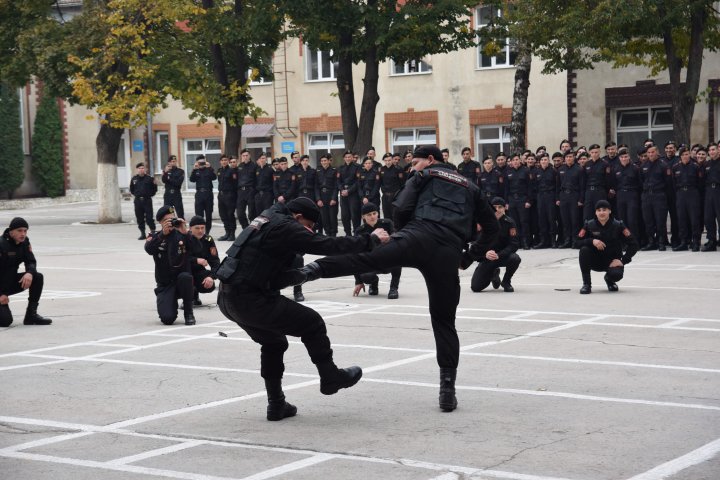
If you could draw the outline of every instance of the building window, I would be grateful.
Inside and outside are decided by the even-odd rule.
[[[245,147],[243,147],[249,151],[252,160],[257,160],[263,152],[270,157],[271,156],[272,144],[272,137],[251,137],[245,139]],[[268,158],[268,163],[271,163],[272,158]]]
[[[475,128],[476,148],[476,157],[480,162],[486,155],[492,155],[494,157],[500,152],[508,153],[510,141],[510,130],[509,125],[497,125],[493,126],[478,126]]]
[[[311,133],[307,134],[307,140],[306,144],[310,158],[310,165],[316,168],[320,164],[319,159],[321,155],[331,153],[333,160],[331,165],[336,166],[343,165],[343,155],[345,150],[344,135],[340,132],[331,132],[329,133]]]
[[[189,181],[189,177],[193,169],[197,157],[204,154],[207,160],[216,172],[220,166],[221,146],[221,142],[219,138],[210,138],[208,139],[187,139],[184,141],[185,149],[185,166],[188,190],[195,190],[195,183]],[[218,181],[214,181],[214,186]]]
[[[156,165],[155,172],[158,173],[163,172],[169,158],[169,134],[165,131],[155,132],[155,149]]]
[[[306,81],[326,81],[335,80],[335,65],[331,58],[332,56],[332,51],[312,51],[306,47],[305,49],[306,67]]]
[[[659,107],[636,108],[616,111],[616,142],[619,144],[626,144],[632,149],[640,147],[647,138],[652,138],[656,145],[662,145],[673,138],[673,120],[671,107],[667,106]]]
[[[514,66],[517,54],[517,50],[515,44],[515,40],[510,38],[506,38],[503,45],[500,45],[500,51],[498,55],[492,56],[484,55],[482,46],[478,46],[478,69],[502,68],[506,68]],[[492,23],[494,19],[502,17],[502,10],[492,6],[478,6],[475,12],[476,24],[476,28],[480,29]]]
[[[414,151],[417,146],[422,145],[437,145],[437,138],[436,129],[433,127],[418,127],[420,128],[398,129],[391,130],[391,152],[397,152]]]
[[[271,85],[273,81],[269,78],[265,78],[262,74],[263,70],[257,69],[257,77],[253,79],[253,69],[249,67],[247,77],[250,81],[249,85],[254,86]],[[266,65],[272,65],[272,59],[270,59]],[[271,68],[265,71],[271,71]],[[268,66],[263,68],[269,68]]]
[[[432,73],[432,66],[423,60],[413,60],[403,63],[397,63],[391,60],[390,62],[391,76],[422,74],[427,74]]]

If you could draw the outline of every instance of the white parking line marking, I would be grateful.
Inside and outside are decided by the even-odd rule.
[[[176,444],[151,450],[138,454],[124,457],[109,461],[108,463],[114,465],[124,465],[155,457],[164,455],[169,453],[173,453],[205,444],[205,441],[197,440],[192,440]]]
[[[684,455],[660,465],[648,471],[632,477],[628,480],[663,480],[683,470],[706,461],[716,456],[720,451],[720,439],[717,439],[705,445]]]
[[[252,475],[243,478],[242,480],[263,480],[276,477],[294,471],[321,463],[322,463],[335,458],[335,455],[326,453],[322,453],[313,456],[309,458],[290,463]]]

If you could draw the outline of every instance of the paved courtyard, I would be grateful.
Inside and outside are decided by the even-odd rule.
[[[119,479],[353,479],[678,480],[718,480],[720,472],[720,253],[640,252],[627,269],[618,293],[608,293],[600,274],[594,274],[594,294],[579,296],[580,278],[575,249],[520,252],[523,262],[513,282],[516,293],[469,291],[470,271],[461,273],[462,295],[457,321],[462,350],[458,381],[458,410],[443,414],[437,407],[438,375],[424,283],[417,271],[404,269],[398,300],[386,300],[389,276],[381,276],[380,297],[351,297],[353,278],[321,280],[305,286],[306,303],[325,317],[339,366],[362,365],[364,378],[357,386],[332,396],[320,395],[318,377],[301,343],[293,340],[286,355],[285,394],[298,408],[298,416],[279,422],[265,421],[266,396],[259,372],[259,347],[218,311],[213,294],[203,296],[204,306],[196,309],[197,326],[162,326],[155,311],[153,261],[143,250],[135,224],[99,225],[80,223],[95,218],[96,204],[88,203],[0,212],[3,229],[14,215],[23,215],[30,223],[29,235],[46,285],[39,312],[54,319],[52,327],[22,326],[26,295],[10,298],[16,323],[0,332],[0,478],[10,480]],[[124,219],[132,219],[131,202],[123,202]],[[218,222],[212,234],[223,232]]]

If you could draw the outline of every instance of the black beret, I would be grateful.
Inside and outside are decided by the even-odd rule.
[[[664,145],[664,147],[671,145],[675,146],[677,149],[677,143],[673,140],[668,140]]]
[[[559,158],[557,157],[562,158],[563,156],[564,155],[560,152],[557,151],[552,154],[552,159]]]
[[[424,146],[419,146],[414,150],[413,155],[416,158],[423,158],[427,159],[432,155],[435,161],[443,162],[442,153],[438,147],[433,145],[422,145]]]
[[[503,208],[506,204],[505,200],[501,197],[497,196],[498,197],[494,197],[491,201],[491,205],[494,206],[503,206]]]
[[[584,158],[582,157],[588,158],[589,156],[587,152],[583,151],[577,155],[577,158]]]
[[[163,217],[167,215],[168,214],[173,214],[175,213],[175,209],[171,206],[166,205],[159,208],[156,214],[156,219],[157,221],[161,221]]]
[[[305,197],[298,197],[287,203],[287,207],[291,212],[301,214],[305,218],[316,223],[320,217],[320,210],[312,199]]]
[[[629,154],[629,153],[628,149],[624,148],[620,148],[618,152],[618,155],[622,155]]]
[[[370,202],[364,204],[361,209],[361,214],[364,215],[374,212],[379,212],[378,208],[374,203]]]
[[[12,230],[20,228],[29,228],[29,225],[25,219],[21,217],[16,217],[11,220],[11,221],[9,225],[9,230]]]
[[[144,167],[146,165],[142,162],[136,164],[136,168]]]
[[[600,145],[598,144],[593,144],[588,147],[588,150],[596,149],[600,149]]]
[[[611,206],[609,202],[606,200],[599,200],[595,205],[595,210],[597,210],[601,208],[605,208],[611,210]]]
[[[205,225],[205,221],[203,217],[196,215],[191,218],[189,226],[191,227],[199,225]]]

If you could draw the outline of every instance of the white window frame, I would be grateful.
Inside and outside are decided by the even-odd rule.
[[[155,131],[155,161],[156,165],[155,172],[159,173],[164,171],[164,166],[167,162],[170,155],[171,155],[170,151],[169,132],[167,131]],[[163,136],[167,137],[167,141],[168,149],[167,156],[163,156],[161,147],[161,143],[160,138]]]
[[[328,52],[320,50],[310,50],[306,44],[305,49],[305,78],[306,82],[325,82],[336,81],[335,66],[332,60],[333,51],[331,50]],[[311,68],[310,64],[311,56],[315,56],[318,62],[318,74],[319,76],[316,80],[310,77]],[[323,76],[322,67],[322,58],[323,54],[330,56],[329,61],[330,69],[329,76]]]
[[[413,127],[392,129],[389,131],[391,152],[403,152],[409,150],[413,152],[418,145],[437,145],[437,126],[427,126],[425,127]],[[419,132],[425,130],[432,130],[436,138],[432,141],[419,140]],[[396,134],[399,132],[412,132],[413,138],[411,142],[407,141],[396,141]]]
[[[648,138],[655,138],[657,132],[662,132],[673,131],[673,127],[672,123],[659,127],[653,127],[652,120],[654,115],[653,111],[664,110],[670,110],[670,114],[672,115],[672,105],[660,105],[658,106],[639,107],[619,108],[614,111],[615,140],[617,144],[619,134],[624,133],[636,133],[641,132]],[[647,111],[647,123],[644,127],[640,126],[634,127],[620,127],[619,125],[620,115],[625,112],[639,112],[643,110]],[[629,147],[633,148],[638,147],[637,145]]]
[[[243,148],[250,150],[259,150],[264,153],[271,154],[272,148],[272,137],[251,137],[244,140],[245,143]],[[254,156],[251,152],[251,157],[253,161],[257,160],[258,156]],[[256,139],[262,141],[255,141]],[[269,159],[270,162],[273,159]]]
[[[271,80],[267,80],[263,77],[257,77],[259,78],[255,80],[251,80],[252,74],[252,68],[248,68],[248,77],[246,78],[251,79],[249,85],[252,86],[259,86],[272,85],[272,81]]]
[[[496,62],[497,57],[501,55],[491,57],[491,66],[482,66],[482,60],[483,54],[481,45],[477,46],[476,65],[476,70],[506,69],[515,67],[514,63],[511,63],[511,53],[514,42],[509,36],[505,40],[505,45],[504,49],[506,63],[498,64]],[[480,5],[474,9],[475,26],[477,30],[488,24],[486,23],[480,23],[481,18],[480,11],[484,6]],[[501,19],[502,15],[503,9],[497,9],[497,17]]]
[[[432,74],[432,66],[427,62],[423,59],[404,62],[403,67],[403,73],[397,73],[395,67],[398,66],[392,58],[389,63],[390,63],[390,76],[394,77],[398,76],[417,75],[427,75]],[[417,67],[417,71],[411,71],[411,62],[416,62]]]
[[[338,151],[342,152],[346,151],[343,132],[339,131],[335,131],[333,132],[310,132],[305,134],[305,143],[307,151],[310,156],[312,165],[315,169],[319,164],[319,156],[326,153],[331,153],[333,156],[334,164],[340,164],[342,161],[341,155],[333,154],[333,151],[338,152]],[[325,136],[326,142],[321,145],[312,145],[312,137],[321,137]],[[334,139],[336,142],[338,138],[342,138],[342,144],[338,143],[333,143]]]
[[[482,158],[487,154],[481,146],[482,145],[500,145],[499,150],[492,153],[494,158],[499,152],[503,152],[507,153],[509,149],[511,139],[509,130],[511,125],[507,124],[492,124],[490,125],[474,125],[475,150],[478,160],[482,162]],[[496,138],[490,139],[480,139],[480,129],[490,129],[492,128],[497,129],[498,135]]]
[[[195,192],[195,184],[189,181],[189,177],[193,169],[192,167],[194,163],[190,164],[187,160],[189,155],[222,155],[221,137],[206,137],[204,138],[187,138],[183,139],[183,161],[181,167],[185,169],[187,177],[187,190],[191,192]],[[202,141],[202,150],[190,150],[188,147],[189,142],[193,142],[194,141]],[[216,149],[209,148],[209,142],[216,141],[220,144],[220,147]],[[212,183],[216,184],[217,180]]]

